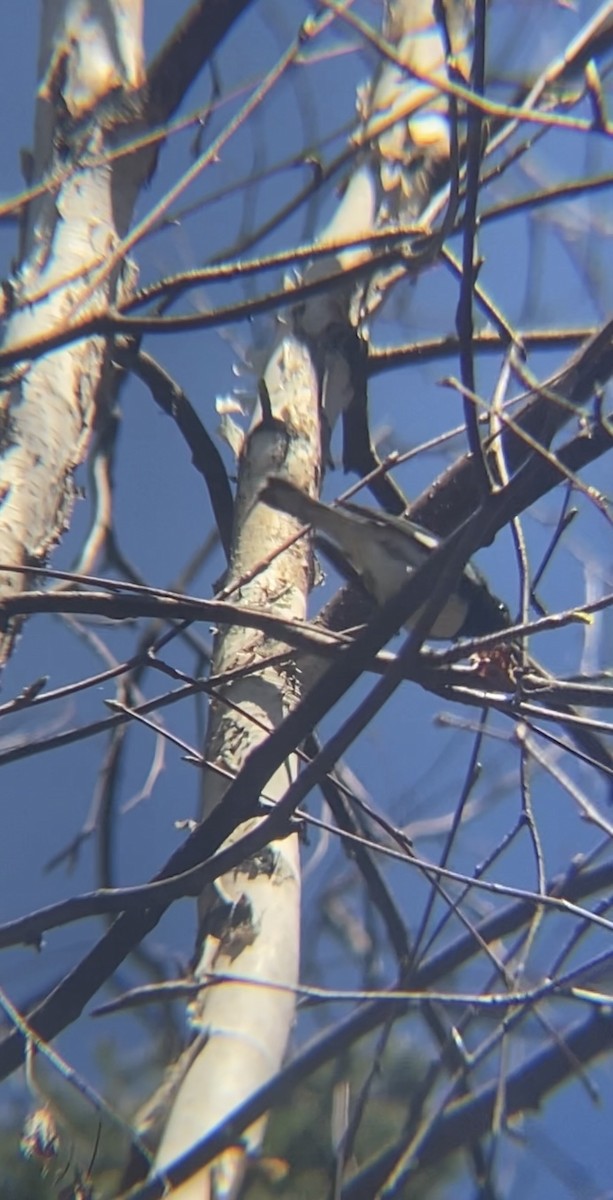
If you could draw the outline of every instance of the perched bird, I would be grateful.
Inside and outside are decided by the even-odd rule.
[[[379,604],[383,604],[403,586],[410,571],[420,566],[440,543],[433,534],[409,520],[351,504],[332,507],[310,497],[283,477],[269,477],[258,498],[274,509],[284,512],[322,532],[336,544],[369,593]],[[468,563],[429,632],[432,638],[444,640],[478,636],[503,630],[511,624],[507,607],[491,593],[484,578],[472,565]],[[408,624],[414,623],[418,614],[413,614]]]

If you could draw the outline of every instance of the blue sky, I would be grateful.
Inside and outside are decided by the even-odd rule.
[[[259,222],[304,173],[307,150],[331,134],[326,156],[341,148],[354,111],[354,92],[372,60],[347,34],[329,38],[327,60],[304,64],[282,83],[256,120],[236,136],[185,200],[197,199],[294,155],[298,159],[261,186],[209,205],[139,247],[137,257],[143,282],[206,262]],[[521,328],[596,324],[611,312],[613,267],[609,191],[484,225],[479,247],[484,259],[480,280],[508,319]],[[96,885],[96,840],[89,839],[71,864],[47,873],[45,864],[71,842],[89,810],[105,745],[100,738],[2,766],[4,814],[0,852],[2,920]],[[121,428],[116,467],[116,527],[122,551],[148,583],[169,586],[212,527],[209,500],[176,427],[153,406],[142,385],[131,380],[121,393]],[[376,806],[401,825],[442,818],[453,809],[471,751],[474,710],[457,709],[408,686],[370,727],[348,758]],[[149,730],[135,729],[123,767],[116,800],[123,813],[114,826],[113,870],[116,883],[144,882],[182,838],[174,824],[196,812],[198,775],[171,746],[149,795],[134,807],[129,802],[146,786],[155,744]],[[459,396],[440,379],[458,373],[457,360],[394,371],[371,382],[371,427],[400,449],[416,446],[462,421]],[[0,14],[0,64],[6,114],[0,142],[3,199],[22,188],[19,151],[31,143],[39,7],[31,2]],[[236,388],[235,364],[267,322],[201,334],[151,338],[145,345],[177,377],[211,433],[216,431],[215,400]],[[549,61],[597,7],[587,2],[571,5],[501,1],[493,6],[491,58],[496,74],[515,81],[527,59],[532,73]],[[454,852],[454,868],[471,871],[520,819],[518,788],[520,759],[511,724],[495,718],[482,752],[478,817],[463,827]],[[567,1193],[587,1199],[605,1194],[610,1178],[611,1068],[607,1062],[589,1070],[605,1100],[597,1109],[578,1083],[556,1097],[545,1119],[547,1134],[586,1168],[588,1179]],[[253,6],[216,62],[224,102],[203,135],[213,134],[234,110],[242,88],[268,70],[309,6],[298,1],[263,0]],[[538,592],[547,607],[561,609],[612,590],[611,526],[587,497],[577,497],[578,515],[558,550]],[[53,687],[103,668],[95,645],[56,618],[30,620],[3,677],[0,704],[43,673]],[[574,178],[612,170],[610,139],[560,129],[483,193],[483,207]],[[398,290],[371,331],[374,345],[388,345],[453,332],[458,284],[443,265]],[[562,787],[536,766],[529,781],[549,877],[597,840]],[[50,933],[43,954],[20,948],[0,958],[0,982],[20,1004],[63,973],[94,939],[93,921]],[[305,972],[311,982],[352,985],[360,973],[324,931],[319,909],[321,894],[347,863],[332,847],[307,880]],[[109,682],[68,701],[0,719],[0,757],[2,750],[102,716],[116,689]],[[610,665],[611,619],[605,613],[592,624],[534,640],[533,651],[560,675]],[[501,1177],[508,1180],[508,1198],[559,1195],[559,1181],[530,1154],[528,1172],[515,1146],[501,1151]],[[162,962],[187,960],[192,950],[195,919],[186,901],[165,917],[151,943]],[[505,531],[478,560],[513,612],[519,603],[518,571],[511,538]],[[137,212],[141,217],[192,159],[194,128],[171,138]],[[555,530],[562,499],[555,493],[536,504],[523,524],[530,562],[536,567]],[[252,253],[284,248],[309,236],[336,202],[331,188],[320,205],[289,219]],[[99,1078],[96,1041],[102,1029],[85,1019],[60,1039],[61,1048],[84,1074]],[[525,837],[516,838],[493,877],[525,887],[535,887],[534,855]],[[53,563],[69,569],[88,525],[91,491],[85,468],[77,476],[84,493]],[[415,457],[397,475],[409,497],[419,494],[450,460],[446,451]],[[103,1033],[137,1064],[147,1035],[134,1019],[113,1019]],[[151,0],[146,6],[147,51],[157,48],[182,6]],[[131,628],[87,627],[118,659],[129,654],[135,638]],[[167,726],[197,747],[200,734],[197,713],[187,707],[168,710]],[[224,566],[217,549],[189,585],[192,592],[209,597]],[[501,360],[484,357],[478,367],[478,390],[491,400]],[[395,870],[389,874],[408,909],[424,901],[418,884]],[[17,228],[0,224],[0,253],[6,275],[16,254]],[[606,790],[563,755],[560,766],[603,803]],[[571,351],[532,353],[529,368],[544,377]],[[185,114],[207,104],[212,92],[208,75],[187,96]],[[586,472],[585,481],[606,492],[611,476],[604,461]],[[222,294],[209,289],[185,300],[184,311],[217,303]],[[552,948],[540,934],[528,971],[544,968]],[[363,689],[357,688],[323,725],[330,734]],[[417,842],[418,850],[436,857],[442,844],[434,834]],[[339,466],[325,482],[330,496],[347,486]],[[194,657],[184,648],[174,650],[173,662],[192,670]],[[511,1062],[527,1049],[521,1037],[510,1047]],[[164,689],[162,677],[146,681],[148,695]],[[539,1140],[537,1122],[526,1125],[530,1144]],[[22,1085],[20,1080],[3,1084],[7,1099]],[[213,633],[206,625],[197,632],[209,648]],[[229,450],[219,441],[229,471],[235,470]],[[320,588],[313,596],[313,612],[328,592]],[[360,9],[374,21],[374,6],[365,0]],[[243,294],[235,288],[223,294],[222,303]],[[332,454],[340,465],[340,441],[336,434]],[[389,979],[390,963],[383,958],[380,978]],[[255,375],[238,380],[255,391]],[[316,854],[314,835],[304,857]],[[253,286],[264,291],[272,275]]]

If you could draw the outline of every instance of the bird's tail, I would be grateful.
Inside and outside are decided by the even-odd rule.
[[[269,476],[257,498],[273,508],[294,517],[305,524],[310,524],[335,538],[336,515],[333,509],[308,495],[287,479],[277,476]]]

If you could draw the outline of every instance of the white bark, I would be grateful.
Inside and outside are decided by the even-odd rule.
[[[134,199],[136,162],[114,168],[104,159],[109,132],[124,106],[121,122],[128,137],[127,113],[143,81],[142,52],[142,0],[48,0],[43,9],[35,138],[30,184],[44,182],[47,190],[29,205],[23,224],[21,261],[10,283],[11,311],[4,333],[3,349],[13,349],[51,331],[65,329],[75,317],[105,311],[127,285],[117,271],[92,288],[90,279],[126,231]],[[73,472],[86,453],[97,407],[108,379],[108,348],[103,338],[93,336],[16,367],[1,398],[0,466],[0,565],[25,566],[41,564],[65,527],[73,502]],[[14,594],[28,585],[25,574],[0,572],[0,594]],[[9,654],[16,627],[0,638],[0,662]],[[120,170],[122,187],[116,186]]]
[[[155,1169],[162,1170],[272,1076],[281,1065],[293,1020],[294,998],[291,989],[298,982],[300,930],[300,882],[297,837],[293,835],[270,845],[256,861],[248,861],[201,898],[200,911],[205,938],[195,978],[233,975],[254,983],[227,983],[210,988],[192,1008],[192,1023],[207,1036],[204,1048],[192,1064],[179,1091],[159,1148]],[[254,502],[267,474],[282,472],[311,494],[318,490],[320,468],[319,387],[307,346],[288,333],[269,362],[265,377],[272,419],[259,417],[249,436],[242,459],[229,584],[247,574],[297,530],[295,520]],[[236,774],[252,748],[280,723],[300,691],[291,668],[264,665],[282,646],[241,627],[230,627],[219,634],[212,674],[262,661],[262,668],[223,690],[223,697],[212,706],[205,758]],[[245,603],[269,606],[289,617],[305,617],[310,578],[310,553],[304,538],[283,553],[237,593]],[[208,1170],[199,1173],[172,1193],[183,1200],[235,1196],[242,1180],[245,1154],[232,1150]],[[205,783],[203,817],[224,800],[225,782],[219,775],[209,774]],[[292,761],[275,774],[266,788],[267,800],[282,797],[296,768]],[[247,1154],[256,1152],[263,1134],[262,1121],[244,1135]],[[231,841],[241,836],[249,825],[238,826]]]
[[[421,219],[451,155],[446,41],[430,0],[392,0],[387,4],[382,32],[395,58],[382,59],[372,80],[360,89],[358,104],[360,127],[354,140],[362,149],[338,207],[321,235],[320,241],[350,241],[384,229],[425,228]],[[320,331],[335,321],[353,327],[372,314],[382,302],[390,285],[407,273],[420,270],[420,255],[411,266],[409,235],[404,266],[393,272],[372,270],[362,286],[342,288],[307,303],[304,323],[310,332]],[[323,405],[330,430],[352,401],[350,375],[339,351],[327,355]],[[468,75],[473,0],[446,0],[445,11],[455,70]],[[323,277],[335,267],[347,270],[372,257],[368,244],[339,251],[332,259],[318,258],[305,274],[308,281]]]

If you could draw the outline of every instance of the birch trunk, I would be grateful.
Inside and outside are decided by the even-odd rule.
[[[107,157],[119,135],[127,140],[139,121],[139,90],[143,82],[142,37],[142,0],[77,3],[72,0],[47,0],[43,7],[34,149],[27,184],[41,186],[41,195],[30,201],[23,217],[20,262],[7,288],[10,309],[3,337],[3,350],[14,350],[54,330],[65,329],[73,319],[104,311],[130,289],[129,271],[115,270],[107,275],[99,270],[127,229],[142,170],[139,156],[133,155],[112,164]],[[102,337],[82,338],[51,354],[24,359],[5,381],[1,399],[0,458],[0,595],[13,595],[28,586],[27,575],[9,569],[42,565],[67,524],[74,498],[73,473],[86,454],[99,405],[107,394],[110,368],[109,347]],[[18,626],[13,619],[0,635],[0,664],[7,660]]]
[[[172,1111],[158,1153],[156,1168],[162,1169],[274,1074],[281,1065],[293,1018],[294,1002],[292,987],[298,982],[300,875],[296,834],[271,844],[265,853],[222,879],[200,899],[200,912],[203,947],[194,977],[205,982],[216,975],[238,977],[239,981],[209,988],[191,1008],[191,1023],[206,1036],[205,1046],[188,1071]],[[271,412],[259,416],[246,442],[241,465],[229,586],[248,574],[298,528],[295,521],[256,502],[263,479],[272,472],[285,474],[312,495],[318,490],[320,467],[319,390],[317,376],[307,346],[294,336],[285,337],[265,373]],[[212,669],[213,676],[242,666],[252,672],[223,689],[211,708],[206,758],[234,777],[253,747],[280,721],[299,696],[299,683],[290,665],[265,665],[283,646],[242,627],[230,627],[219,634]],[[291,618],[305,617],[310,577],[310,550],[302,538],[238,591],[240,601],[274,608]],[[211,1195],[234,1196],[242,1178],[245,1155],[237,1149],[172,1193],[183,1199]],[[205,781],[203,817],[222,802],[228,778],[210,772]],[[265,798],[274,801],[283,795],[297,767],[290,761],[269,781]],[[263,1132],[261,1124],[245,1134],[247,1155],[256,1151]],[[238,825],[231,841],[241,837],[251,825]]]

